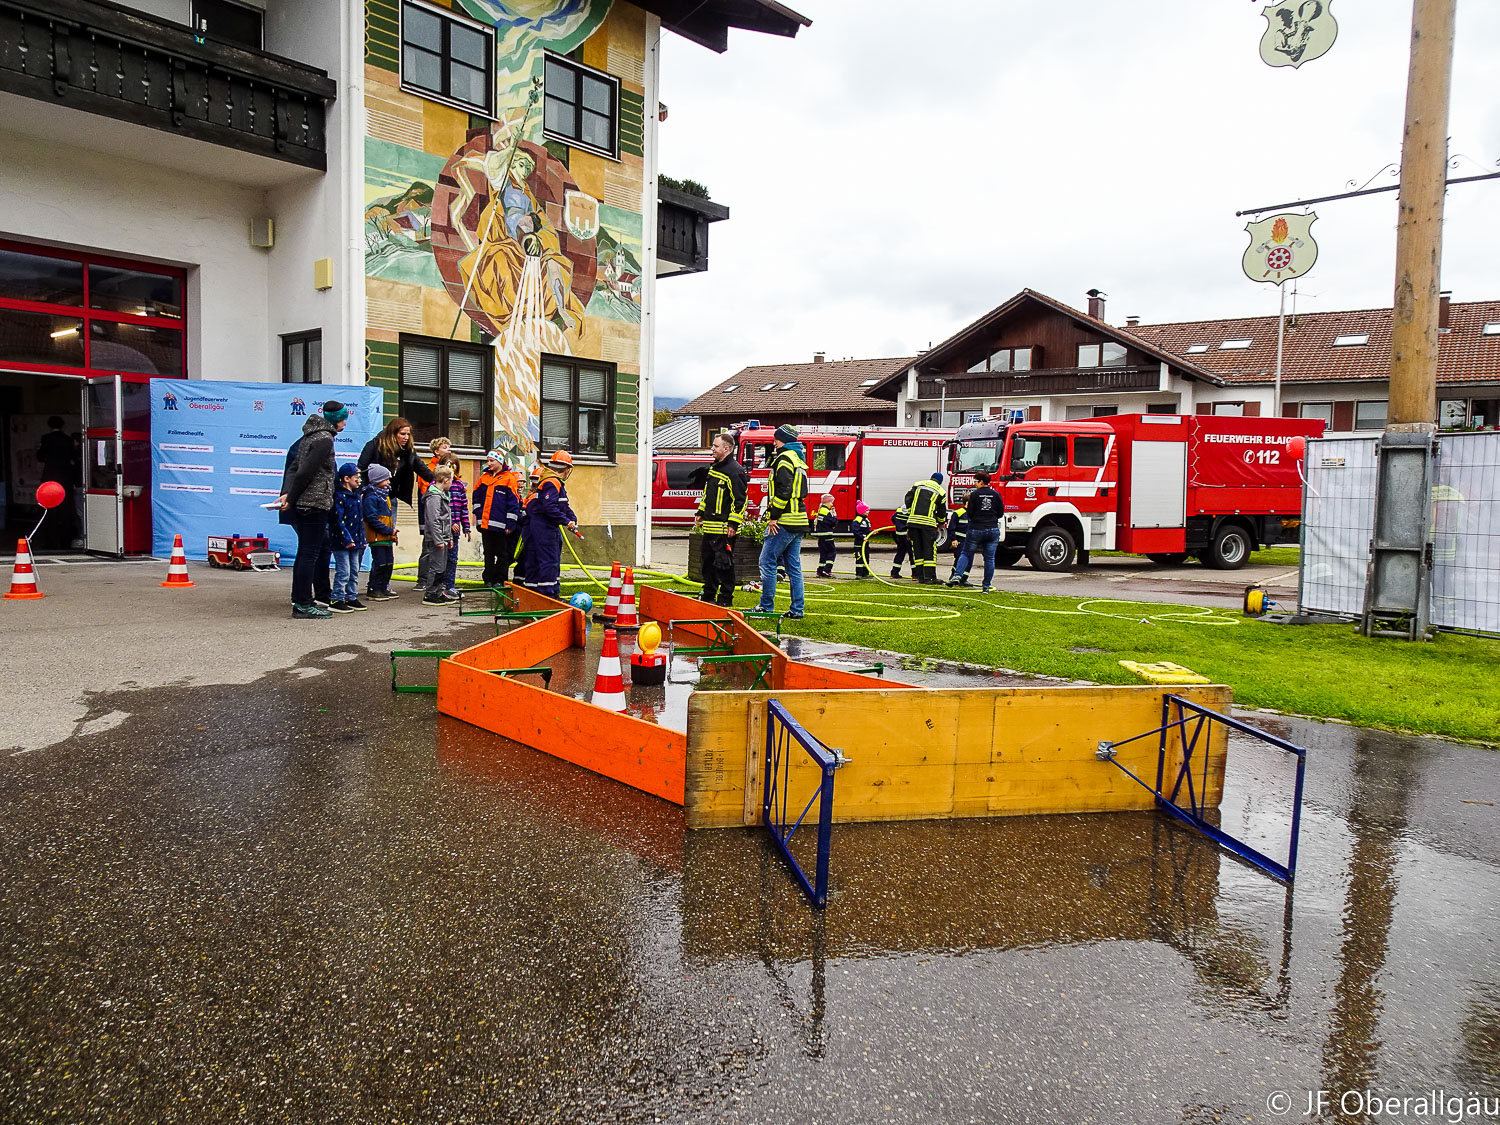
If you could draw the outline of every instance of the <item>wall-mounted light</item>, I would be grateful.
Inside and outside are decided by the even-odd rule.
[[[78,326],[73,326],[49,333],[52,339],[61,339],[77,335],[79,331]]]

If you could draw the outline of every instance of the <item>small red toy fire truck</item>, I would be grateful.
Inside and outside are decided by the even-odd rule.
[[[236,569],[279,570],[279,553],[269,549],[269,539],[263,535],[244,536],[237,533],[226,537],[210,536],[207,540],[207,556],[210,566]]]

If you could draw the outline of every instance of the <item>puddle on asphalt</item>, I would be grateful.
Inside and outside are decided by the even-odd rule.
[[[234,1113],[260,1120],[796,1121],[1268,1120],[1267,1095],[1350,1090],[1500,1092],[1500,776],[1493,751],[1276,716],[1248,720],[1309,750],[1297,887],[1293,893],[1159,814],[1130,813],[835,826],[828,910],[810,911],[758,829],[686,831],[678,808],[433,712],[431,696],[391,695],[386,660],[366,652],[309,681],[278,672],[253,684],[113,692],[95,705],[128,718],[58,749],[0,764],[11,815],[0,845],[7,971],[0,975],[0,1063],[11,1076],[8,1110],[19,1119],[208,1120]],[[1219,816],[1223,829],[1276,856],[1285,855],[1294,767],[1288,754],[1237,736]],[[627,690],[632,706],[670,726],[682,723],[691,684]],[[554,689],[587,696],[603,630],[592,628],[589,649],[558,657]],[[982,670],[896,664],[890,678],[993,684]],[[788,648],[846,667],[873,662],[869,651],[789,641]]]

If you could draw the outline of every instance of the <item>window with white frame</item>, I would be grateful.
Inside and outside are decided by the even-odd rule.
[[[1331,428],[1333,423],[1333,402],[1304,402],[1299,405],[1299,415],[1302,419],[1323,421],[1326,428]]]
[[[427,98],[443,102],[489,117],[493,117],[495,37],[493,28],[478,24],[427,4],[404,0],[401,6],[401,81],[403,88]]]
[[[552,138],[611,157],[617,156],[619,109],[619,81],[611,75],[583,65],[567,58],[549,53],[546,57],[544,73],[545,90],[543,124],[545,133]]]

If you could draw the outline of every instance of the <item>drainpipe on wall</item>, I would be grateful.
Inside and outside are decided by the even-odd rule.
[[[340,206],[342,233],[345,239],[342,302],[345,383],[362,387],[367,381],[364,358],[365,314],[364,242],[363,233],[364,187],[364,130],[365,116],[363,75],[365,47],[365,5],[363,0],[347,0],[343,6],[344,29],[346,33],[339,97],[335,105],[341,117],[341,167],[343,195]]]
[[[642,256],[647,268],[642,279],[642,327],[638,389],[636,513],[636,566],[648,566],[651,560],[651,504],[653,469],[653,433],[656,287],[657,275],[659,114],[648,112],[645,116],[645,155],[642,190]],[[646,25],[646,56],[643,69],[644,103],[648,108],[657,105],[660,91],[659,80],[661,25],[659,16],[648,15]]]

